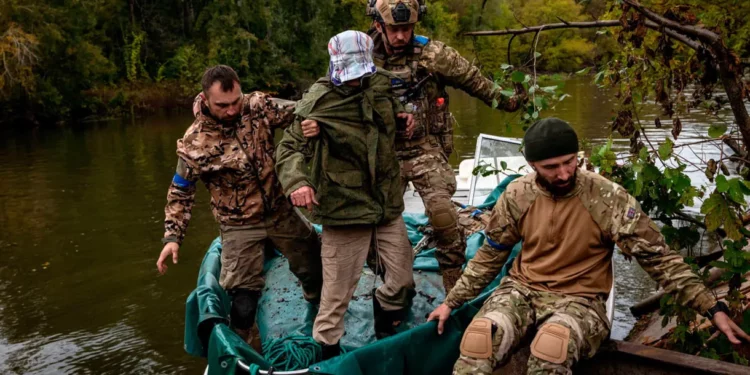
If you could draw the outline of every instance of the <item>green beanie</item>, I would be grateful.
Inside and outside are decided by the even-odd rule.
[[[524,154],[527,161],[532,162],[544,160],[565,155],[577,153],[579,150],[577,134],[573,128],[566,122],[557,118],[550,117],[536,122],[527,130],[524,136]]]

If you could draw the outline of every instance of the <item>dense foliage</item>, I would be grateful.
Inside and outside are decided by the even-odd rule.
[[[611,129],[631,140],[630,155],[618,161],[609,144],[596,149],[591,160],[605,174],[628,189],[651,215],[663,223],[662,232],[671,246],[677,249],[691,248],[699,242],[699,230],[717,237],[723,253],[723,260],[711,262],[710,266],[723,272],[713,283],[728,283],[729,290],[726,296],[734,319],[746,330],[750,330],[750,311],[745,311],[745,298],[740,289],[750,269],[750,253],[746,252],[748,232],[742,215],[748,210],[747,197],[750,193],[747,164],[748,126],[746,105],[750,89],[741,77],[740,55],[745,52],[750,32],[750,23],[743,15],[750,13],[750,4],[745,1],[645,1],[623,0],[612,2],[614,6],[606,18],[619,19],[622,27],[611,34],[621,47],[594,78],[596,83],[618,88],[618,107]],[[696,312],[675,303],[667,294],[660,303],[664,326],[674,317],[677,324],[665,346],[684,352],[748,365],[747,353],[737,352],[724,337],[710,334],[708,325],[696,319]],[[713,144],[722,151],[724,144],[735,145],[733,154],[720,153],[720,158],[692,162],[680,151],[689,150],[691,144],[677,142],[681,132],[681,117],[690,111],[702,111],[713,117],[712,125],[699,143]],[[654,144],[648,138],[639,115],[642,106],[656,104],[662,108],[662,115],[655,120],[655,127],[671,124],[673,137]],[[703,171],[711,184],[692,180],[684,171],[688,166]],[[684,214],[683,209],[700,202],[702,216],[697,221]],[[706,278],[710,273],[705,269],[701,274]]]
[[[99,114],[182,105],[197,91],[199,78],[207,65],[222,63],[233,66],[239,72],[244,88],[276,91],[281,96],[292,97],[327,69],[326,43],[331,36],[346,29],[366,30],[371,22],[364,16],[366,0],[55,0],[0,0],[0,104],[3,108],[0,121],[23,120],[42,122]],[[543,0],[526,1],[428,0],[429,12],[417,31],[448,43],[483,67],[487,73],[497,72],[506,60],[506,44],[497,40],[462,38],[462,32],[482,29],[516,27],[526,24],[557,21],[557,17],[572,21],[602,14],[605,1]],[[545,58],[538,63],[539,70],[571,70],[594,62],[597,55],[606,53],[608,43],[592,43],[597,37],[594,31],[574,31],[553,32],[540,38],[537,49],[545,51]],[[531,36],[515,39],[511,53],[512,64],[520,66],[528,60]]]

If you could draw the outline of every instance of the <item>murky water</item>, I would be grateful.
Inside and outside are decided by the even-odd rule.
[[[158,277],[154,264],[159,252],[166,190],[175,167],[175,141],[192,121],[188,114],[168,116],[153,116],[145,119],[108,121],[34,131],[3,131],[0,141],[0,326],[0,373],[24,374],[70,373],[83,374],[128,373],[200,373],[205,361],[186,355],[182,348],[185,298],[195,286],[197,269],[206,248],[219,231],[210,214],[205,189],[199,189],[193,219],[177,265],[171,265],[166,277]],[[581,136],[600,143],[607,135],[611,120],[612,94],[597,89],[583,78],[568,81],[566,91],[573,96],[558,105],[553,114],[571,122]],[[523,132],[518,128],[506,133],[504,116],[462,93],[454,92],[451,106],[460,125],[456,131],[456,152],[451,161],[456,167],[461,159],[473,157],[475,138],[480,132],[518,138]],[[626,262],[620,255],[616,256],[617,308],[613,337],[623,338],[634,321],[626,308],[652,293],[656,286],[636,264]],[[683,120],[682,143],[705,134],[708,120],[697,115]],[[670,129],[653,129],[654,108],[642,115],[652,142],[664,137]]]

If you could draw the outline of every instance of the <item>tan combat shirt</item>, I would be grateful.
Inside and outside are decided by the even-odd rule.
[[[485,243],[469,263],[460,280],[446,298],[445,303],[452,309],[475,297],[498,275],[516,243],[523,240],[522,250],[514,263],[509,277],[534,289],[590,298],[607,297],[613,282],[611,258],[616,243],[624,254],[636,258],[645,271],[669,293],[674,293],[678,303],[690,306],[703,314],[717,302],[680,255],[666,245],[659,229],[641,209],[637,201],[620,186],[593,172],[578,170],[575,190],[563,197],[554,197],[536,183],[536,173],[529,174],[512,182],[494,207],[486,233]]]

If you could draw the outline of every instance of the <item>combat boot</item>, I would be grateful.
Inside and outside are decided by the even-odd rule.
[[[230,314],[230,326],[241,338],[255,349],[260,349],[260,339],[258,330],[255,321],[257,310],[257,306],[261,295],[261,291],[255,291],[243,289],[232,289],[229,293],[232,298],[232,304]]]
[[[323,361],[337,356],[341,354],[341,350],[339,341],[335,344],[331,345],[321,344],[322,354],[322,359]]]
[[[392,311],[387,311],[383,309],[375,295],[373,290],[374,327],[375,329],[375,335],[377,339],[381,339],[397,334],[396,326],[398,326],[405,317],[405,309],[401,309]]]

